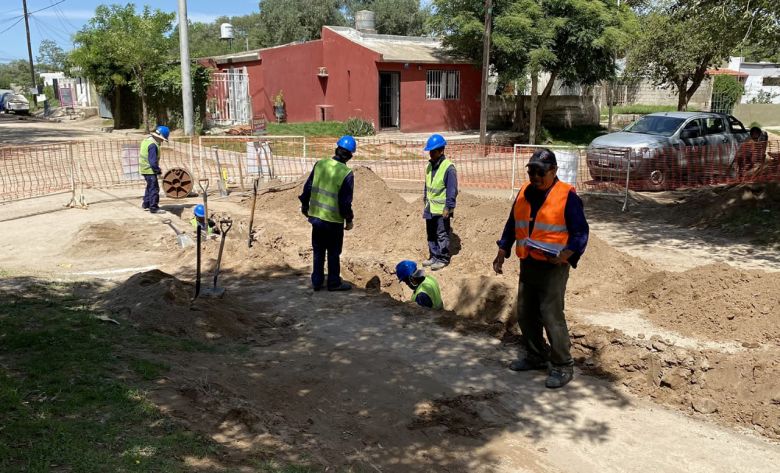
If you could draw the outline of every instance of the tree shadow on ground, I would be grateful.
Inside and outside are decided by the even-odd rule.
[[[713,195],[713,202],[706,206],[699,203],[686,203],[685,199],[690,197],[690,192],[676,191],[656,195],[640,194],[632,200],[626,212],[621,211],[623,198],[588,194],[583,196],[588,219],[595,224],[601,223],[610,225],[610,244],[615,246],[664,245],[681,250],[692,250],[713,249],[713,261],[737,262],[747,259],[761,262],[774,266],[780,266],[780,229],[776,216],[780,211],[780,203],[766,202],[767,208],[741,208],[739,200],[729,199],[718,200],[717,196]],[[692,192],[703,193],[707,191],[698,190]]]
[[[171,368],[148,382],[135,381],[157,408],[190,429],[217,441],[224,455],[213,462],[234,466],[251,459],[269,459],[356,471],[495,471],[501,464],[537,454],[517,446],[516,435],[531,443],[563,435],[582,443],[596,445],[608,441],[612,434],[609,422],[581,411],[577,400],[586,399],[620,411],[629,407],[629,400],[611,385],[582,377],[558,392],[544,389],[544,373],[514,373],[505,369],[514,352],[497,350],[492,338],[480,333],[458,333],[436,324],[431,312],[395,300],[375,289],[339,293],[313,292],[304,271],[282,264],[248,271],[225,271],[226,298],[252,313],[293,329],[293,336],[265,340],[263,330],[238,339],[194,340],[186,351],[169,344],[165,350],[119,347]],[[60,291],[87,302],[105,295],[106,284],[62,283]],[[35,278],[0,283],[1,290],[25,293]],[[211,471],[211,466],[187,465],[188,471]],[[135,331],[121,317],[118,330]],[[162,326],[160,332],[146,331],[152,341],[166,332]]]

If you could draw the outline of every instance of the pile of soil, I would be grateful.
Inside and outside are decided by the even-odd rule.
[[[680,273],[663,271],[655,273],[645,279],[635,279],[624,298],[628,306],[645,309],[649,319],[661,326],[686,335],[715,340],[732,340],[763,343],[780,340],[780,273],[740,270],[723,263],[717,263],[699,267]]]
[[[190,302],[194,292],[194,286],[162,271],[154,270],[133,275],[123,283],[104,294],[97,306],[144,329],[175,336],[182,336],[198,339],[218,339],[224,337],[231,339],[244,339],[256,331],[274,326],[273,322],[265,318],[251,317],[249,312],[231,298],[215,299],[198,298],[192,306]]]
[[[704,227],[719,226],[723,223],[738,217],[744,213],[756,210],[780,213],[780,183],[774,182],[767,183],[755,183],[737,184],[705,188],[688,191],[676,201],[676,205],[671,209],[674,217],[691,225]]]
[[[780,439],[780,363],[777,349],[765,350],[761,349],[747,350],[737,353],[726,353],[710,350],[693,350],[674,346],[671,340],[632,338],[619,331],[575,323],[570,326],[573,354],[579,365],[592,374],[604,376],[627,387],[636,394],[648,396],[656,401],[695,415],[717,416],[713,419],[742,425],[770,438]]]

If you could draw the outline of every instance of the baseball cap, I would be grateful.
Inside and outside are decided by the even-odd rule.
[[[550,150],[546,148],[542,148],[534,152],[527,164],[527,166],[537,166],[541,167],[545,169],[549,169],[557,166],[557,161],[554,153]]]

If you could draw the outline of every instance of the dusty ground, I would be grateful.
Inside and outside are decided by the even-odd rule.
[[[89,210],[63,209],[67,194],[3,205],[4,238],[0,242],[0,268],[12,274],[107,281],[109,291],[91,301],[118,320],[150,330],[248,347],[248,351],[195,354],[167,359],[172,374],[149,385],[149,395],[163,410],[228,447],[236,458],[253,451],[318,465],[367,471],[701,471],[771,471],[780,459],[780,333],[780,274],[776,252],[756,250],[749,240],[682,224],[677,212],[638,202],[627,215],[618,214],[619,204],[609,199],[588,199],[593,235],[587,254],[570,280],[567,305],[579,375],[565,391],[545,391],[542,374],[517,374],[505,369],[518,352],[510,320],[516,287],[515,259],[508,262],[505,276],[493,276],[489,266],[510,202],[462,194],[454,223],[456,255],[451,266],[439,273],[447,311],[441,318],[400,301],[410,295],[395,282],[392,268],[400,258],[424,258],[424,229],[416,196],[398,196],[364,168],[357,170],[356,227],[345,239],[344,276],[359,287],[350,294],[313,293],[308,287],[309,227],[298,211],[297,189],[262,193],[257,206],[257,243],[247,249],[248,198],[209,199],[209,210],[233,216],[237,224],[227,240],[223,279],[229,294],[223,301],[199,301],[191,312],[187,295],[192,292],[194,249],[178,249],[172,229],[138,207],[138,191],[88,191]],[[178,229],[188,229],[188,216],[198,199],[162,202]],[[211,268],[218,244],[208,241],[204,267]]]

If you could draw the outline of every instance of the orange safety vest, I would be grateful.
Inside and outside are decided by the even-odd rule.
[[[526,183],[521,189],[515,202],[513,211],[515,222],[516,254],[522,260],[529,256],[538,260],[546,261],[545,252],[557,255],[565,248],[568,241],[568,232],[565,219],[565,208],[569,193],[574,187],[559,180],[554,184],[536,215],[532,232],[529,236],[529,229],[531,221],[531,206],[525,197],[525,192],[531,183]]]

